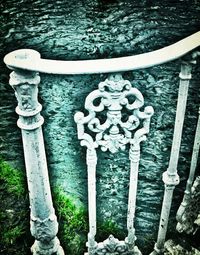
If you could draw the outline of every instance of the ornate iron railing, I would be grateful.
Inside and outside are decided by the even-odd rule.
[[[136,88],[132,88],[131,84],[128,80],[124,80],[121,75],[117,74],[111,76],[103,82],[100,83],[97,90],[95,90],[88,95],[85,102],[85,108],[90,113],[86,116],[81,112],[75,113],[75,122],[77,123],[78,133],[78,137],[81,141],[81,145],[87,147],[87,155],[86,159],[88,172],[89,215],[89,226],[90,228],[88,236],[88,254],[109,254],[109,252],[118,252],[122,254],[136,254],[140,255],[141,253],[135,245],[135,239],[136,241],[134,224],[138,176],[138,171],[140,156],[140,142],[146,140],[146,134],[149,133],[150,120],[153,113],[153,109],[151,106],[145,107],[144,113],[139,110],[144,104],[144,100],[140,91]],[[96,228],[96,171],[97,157],[96,148],[100,147],[104,151],[109,151],[112,153],[118,152],[120,149],[124,151],[127,144],[130,144],[129,154],[130,164],[130,181],[127,218],[127,227],[128,235],[124,241],[119,241],[112,236],[105,242],[98,244],[95,242]],[[101,117],[97,117],[95,113],[101,113],[102,111],[106,111],[106,119],[104,123],[100,123]],[[122,121],[122,112],[123,108],[130,112],[127,121]],[[94,138],[86,132],[85,126],[91,131],[96,134]],[[94,105],[94,101],[100,98],[101,101],[98,106]],[[134,102],[129,103],[128,97],[132,96],[135,98]],[[142,126],[139,128],[141,122],[142,120]],[[133,132],[136,128],[138,131]]]
[[[137,173],[139,165],[139,145],[149,130],[149,121],[153,112],[152,108],[147,107],[144,112],[140,112],[140,108],[143,104],[143,95],[135,88],[131,88],[130,82],[123,80],[120,75],[115,75],[99,85],[99,89],[89,95],[86,100],[85,108],[89,110],[89,115],[85,117],[82,113],[78,113],[75,118],[78,126],[78,137],[87,148],[87,156],[89,191],[89,210],[90,226],[88,238],[88,254],[100,254],[97,249],[103,248],[105,254],[109,248],[111,253],[119,246],[119,254],[141,254],[135,245],[134,223],[137,180]],[[22,131],[22,135],[28,183],[31,213],[31,232],[36,240],[32,248],[33,254],[52,254],[63,255],[64,253],[57,237],[58,225],[52,202],[44,145],[41,126],[43,122],[40,112],[42,108],[37,99],[38,93],[38,85],[40,81],[39,72],[43,73],[60,74],[66,75],[73,74],[112,73],[145,68],[168,62],[182,56],[200,46],[200,31],[170,46],[151,52],[134,56],[109,59],[70,61],[64,61],[41,59],[40,54],[36,51],[29,49],[16,50],[6,55],[4,59],[5,64],[13,71],[10,76],[10,84],[13,88],[18,101],[16,111],[19,116],[18,125]],[[130,159],[131,169],[127,223],[128,235],[125,241],[119,241],[113,237],[100,244],[95,244],[96,224],[95,179],[96,157],[96,147],[101,146],[104,150],[108,149],[112,152],[124,147],[130,142]],[[175,124],[169,167],[163,175],[165,189],[157,241],[152,255],[162,253],[164,245],[174,188],[179,182],[177,168],[187,96],[192,64],[199,53],[193,51],[191,61],[183,62],[181,66],[179,91]],[[107,121],[102,126],[94,114],[107,108]],[[132,111],[127,123],[122,123],[120,113],[122,106]],[[94,140],[84,130],[85,123],[96,135]],[[133,94],[137,100],[131,105],[126,98],[127,93]],[[94,106],[92,102],[97,96],[102,98],[99,106]],[[188,183],[187,192],[189,192],[194,173],[194,166]],[[143,127],[132,133],[134,129],[138,128],[140,120],[143,120]],[[191,164],[195,166],[197,159],[196,150]],[[124,133],[120,134],[118,125],[123,129]],[[178,219],[182,218],[179,213]],[[109,129],[105,135],[104,132]]]
[[[116,58],[108,59],[91,60],[71,61],[61,61],[57,60],[41,59],[39,53],[35,51],[25,49],[13,51],[5,56],[4,61],[10,69],[18,69],[37,72],[55,74],[62,74],[66,75],[73,74],[81,74],[104,73],[120,72],[124,71],[140,69],[149,67],[168,62],[181,57],[182,56],[198,47],[200,43],[200,32],[198,32],[174,44],[152,52],[132,56]]]
[[[183,200],[177,212],[177,216],[176,217],[178,222],[177,225],[177,229],[179,232],[183,232],[184,231],[187,233],[191,231],[192,230],[186,228],[190,227],[191,228],[189,225],[188,227],[186,223],[185,225],[186,218],[185,215],[184,215],[188,205],[189,205],[191,197],[191,189],[194,182],[195,174],[195,170],[196,170],[199,152],[200,146],[200,107],[199,109],[199,114],[196,129],[193,149],[191,161],[190,168],[189,176],[187,181],[186,188],[184,194]]]

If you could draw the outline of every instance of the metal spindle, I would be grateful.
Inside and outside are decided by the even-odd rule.
[[[191,64],[187,62],[183,62],[181,65],[180,80],[177,107],[173,140],[170,158],[169,165],[167,171],[163,173],[163,181],[165,185],[165,188],[163,201],[160,219],[157,241],[154,247],[154,251],[150,255],[160,254],[163,252],[165,239],[166,237],[168,223],[173,195],[174,188],[179,182],[179,177],[177,173],[177,168],[180,148],[182,133],[184,119],[186,107],[189,84],[189,80],[191,79]]]
[[[64,252],[57,237],[56,237],[58,230],[58,224],[52,202],[48,173],[45,151],[42,130],[41,126],[44,121],[40,114],[42,107],[38,102],[38,85],[40,81],[39,74],[35,72],[15,70],[10,74],[10,84],[13,88],[18,101],[18,105],[16,111],[19,116],[17,124],[21,129],[22,135],[24,153],[30,202],[31,233],[36,239],[34,244],[31,249],[32,253],[35,255],[39,254],[44,255],[49,254],[64,255]],[[24,54],[16,56],[21,59],[26,58],[31,59],[34,63],[40,58],[40,54],[33,50],[29,50]]]
[[[178,222],[177,225],[177,230],[180,232],[182,232],[184,228],[183,226],[184,222],[184,220],[183,216],[186,209],[189,203],[190,199],[192,185],[194,181],[196,167],[197,165],[199,151],[200,145],[200,107],[199,109],[199,113],[197,125],[195,135],[194,144],[193,149],[191,162],[189,176],[187,181],[186,188],[184,194],[183,200],[177,212],[177,216],[176,217]]]

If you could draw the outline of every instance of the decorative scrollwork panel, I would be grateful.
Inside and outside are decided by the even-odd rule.
[[[86,116],[81,112],[75,113],[75,122],[77,123],[78,137],[81,141],[81,145],[87,147],[87,151],[88,179],[89,214],[90,228],[88,236],[88,255],[95,254],[101,255],[106,254],[141,254],[135,243],[135,230],[133,225],[134,221],[135,213],[136,196],[138,172],[138,168],[140,156],[140,142],[146,140],[146,135],[149,131],[150,119],[153,114],[153,108],[150,106],[145,107],[143,112],[139,110],[144,104],[144,99],[142,94],[137,88],[133,88],[131,84],[128,80],[124,80],[120,74],[115,74],[108,77],[105,81],[100,83],[97,89],[91,92],[87,97],[85,101],[85,109],[89,112]],[[125,241],[120,241],[112,236],[103,242],[98,244],[95,242],[96,228],[96,178],[96,164],[97,162],[96,149],[100,147],[102,151],[109,151],[114,154],[120,150],[125,150],[127,144],[130,144],[129,156],[130,162],[130,182],[127,221],[127,225],[128,235]]]

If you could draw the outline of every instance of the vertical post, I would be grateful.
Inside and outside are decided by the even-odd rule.
[[[197,165],[199,151],[200,145],[200,107],[199,109],[199,113],[197,125],[195,135],[194,144],[193,149],[189,176],[187,181],[186,188],[184,194],[183,200],[178,210],[177,215],[176,217],[178,222],[176,227],[179,232],[182,232],[183,230],[184,229],[182,224],[184,224],[184,218],[183,216],[186,209],[188,205],[190,198],[191,192],[191,188],[194,181],[196,167]]]
[[[91,149],[93,150],[87,148],[87,156],[86,156],[88,175],[88,193],[89,213],[89,224],[88,243],[87,242],[88,250],[88,254],[91,255],[95,254],[96,246],[97,248],[97,243],[95,242],[96,228],[96,168],[97,160],[96,151],[95,149]]]
[[[126,239],[125,238],[125,243],[127,244],[129,252],[137,255],[141,255],[141,253],[137,246],[135,246],[135,242],[136,240],[134,224],[136,205],[137,188],[138,180],[139,163],[140,157],[140,142],[144,141],[146,140],[146,136],[149,132],[150,124],[150,120],[154,112],[153,108],[150,106],[145,107],[145,108],[143,113],[138,110],[135,111],[135,115],[140,119],[143,119],[143,127],[135,132],[133,139],[131,139],[130,144],[129,156],[130,162],[130,182],[129,191],[128,206],[127,223],[128,235]]]
[[[179,91],[178,98],[176,116],[174,132],[173,136],[173,140],[170,158],[169,165],[167,171],[163,173],[163,181],[165,185],[165,189],[161,213],[158,234],[157,241],[154,247],[154,251],[150,255],[160,254],[163,252],[167,229],[172,200],[173,196],[173,192],[175,187],[179,182],[179,177],[177,173],[177,168],[180,148],[182,132],[185,113],[189,85],[189,81],[191,78],[191,65],[187,62],[183,62],[181,66],[180,79]]]
[[[13,88],[18,101],[18,106],[16,107],[16,111],[19,116],[17,124],[21,129],[22,135],[24,153],[30,202],[31,233],[36,240],[31,249],[32,253],[35,255],[49,255],[53,254],[60,255],[64,255],[64,252],[57,237],[58,227],[57,219],[55,213],[52,202],[48,173],[45,151],[42,130],[41,126],[44,121],[40,114],[42,107],[38,102],[38,85],[40,81],[39,73],[20,70],[14,70],[10,76],[10,84]],[[26,59],[36,61],[40,58],[40,54],[33,50],[20,50],[14,54],[16,54],[15,58]]]
[[[138,248],[135,244],[136,238],[135,233],[134,220],[135,218],[136,202],[137,191],[138,177],[139,162],[140,156],[140,146],[135,146],[135,144],[131,144],[130,151],[129,150],[130,168],[130,180],[129,191],[128,204],[127,223],[128,235],[126,239],[125,238],[125,243],[127,244],[129,251],[129,252],[133,252],[133,254],[135,254],[140,255],[141,253]]]

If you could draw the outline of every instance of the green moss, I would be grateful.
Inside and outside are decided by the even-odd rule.
[[[22,236],[25,232],[25,231],[24,227],[20,225],[21,226],[16,226],[10,229],[8,230],[10,231],[5,232],[3,235],[4,244],[6,245],[10,245],[11,244],[16,243],[17,239]]]
[[[76,255],[83,254],[86,249],[87,234],[89,229],[88,222],[88,213],[86,208],[75,205],[75,198],[67,196],[61,189],[55,188],[53,192],[54,204],[59,223],[59,233],[58,235],[63,247],[67,254],[72,255]],[[124,238],[124,235],[117,225],[113,222],[109,220],[104,222],[100,222],[97,226],[97,232],[96,241],[102,241],[108,238],[109,235],[112,234],[119,238]]]
[[[56,209],[56,213],[58,218],[59,224],[59,237],[63,247],[68,254],[83,254],[85,248],[85,244],[87,235],[88,227],[87,222],[87,213],[85,209],[81,207],[76,206],[74,202],[73,203],[74,199],[69,197],[64,194],[64,192],[59,189],[55,189],[53,193],[54,200],[54,204]]]
[[[29,223],[28,195],[26,195],[26,188],[25,173],[12,167],[6,162],[0,159],[0,182],[1,186],[0,201],[0,206],[2,209],[0,213],[0,254],[23,254],[28,254],[31,244],[32,246],[33,241],[30,234]],[[59,231],[58,236],[66,253],[70,255],[76,255],[83,254],[86,249],[87,234],[89,229],[88,222],[88,213],[86,207],[76,205],[77,198],[68,196],[59,188],[55,188],[53,191],[53,199],[59,223]],[[105,222],[100,222],[97,226],[97,235],[96,237],[97,241],[103,241],[111,234],[116,235],[114,236],[120,238],[121,232],[116,224],[109,220]]]
[[[5,161],[1,158],[0,159],[0,179],[1,187],[3,184],[3,188],[5,188],[8,193],[13,194],[20,196],[23,196],[25,193],[25,186],[26,188],[25,179],[25,174],[21,171],[12,167]]]
[[[119,229],[118,225],[114,222],[110,220],[107,220],[107,221],[99,223],[97,229],[97,234],[96,238],[99,242],[100,241],[107,239],[109,235],[113,235],[119,239],[123,239],[126,237],[121,229]]]
[[[26,190],[25,174],[21,171],[12,167],[6,162],[0,158],[0,186],[1,190],[0,195],[0,206],[1,210],[0,215],[0,230],[1,234],[0,237],[0,254],[26,254],[25,250],[27,249],[26,245],[27,241],[29,235],[26,234],[29,232],[29,217],[28,202],[28,198],[25,192]]]

